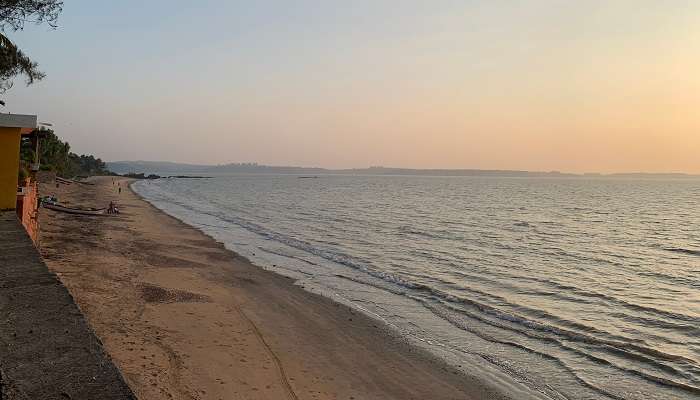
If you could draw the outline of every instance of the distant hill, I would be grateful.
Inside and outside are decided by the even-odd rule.
[[[119,174],[132,173],[156,174],[161,176],[176,175],[193,175],[202,174],[215,175],[238,174],[280,174],[303,175],[395,175],[418,176],[491,176],[514,177],[594,177],[645,178],[696,178],[700,176],[678,173],[651,174],[647,173],[595,174],[573,174],[554,171],[546,172],[511,170],[452,169],[416,169],[377,167],[349,169],[330,169],[311,167],[279,166],[270,166],[253,163],[235,163],[219,165],[204,165],[149,161],[118,161],[107,163],[108,169]]]
[[[188,164],[169,162],[141,161],[115,161],[113,162],[107,162],[107,168],[111,171],[119,174],[134,173],[143,173],[148,174],[157,173],[163,175],[189,173],[196,173],[210,168],[213,166]]]
[[[669,179],[678,178],[696,178],[700,177],[700,175],[695,174],[677,173],[613,173],[613,174],[604,175],[608,177],[629,178],[650,178],[648,177],[657,178],[671,178]]]
[[[132,173],[139,173],[165,175],[208,174],[282,174],[305,175],[405,175],[432,176],[574,176],[558,172],[536,172],[507,170],[449,169],[410,169],[377,167],[350,169],[329,169],[313,167],[275,166],[260,165],[255,163],[235,163],[220,165],[208,165],[186,164],[167,162],[141,161],[117,161],[107,163],[108,169],[119,174]]]

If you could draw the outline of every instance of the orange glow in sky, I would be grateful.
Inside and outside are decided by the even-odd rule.
[[[163,160],[209,164],[252,161],[266,164],[336,167],[390,166],[424,168],[468,168],[553,170],[572,172],[700,172],[700,1],[620,1],[430,2],[420,1],[294,2],[192,2],[154,22],[125,7],[83,2],[67,3],[57,31],[18,32],[18,41],[48,74],[44,81],[27,89],[18,83],[6,96],[9,112],[39,113],[41,120],[50,120],[77,151],[94,153],[108,160]]]

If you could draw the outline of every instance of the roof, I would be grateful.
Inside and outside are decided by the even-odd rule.
[[[30,128],[36,128],[37,124],[37,115],[14,114],[4,113],[0,113],[0,127]]]

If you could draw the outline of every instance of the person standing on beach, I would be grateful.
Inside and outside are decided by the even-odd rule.
[[[118,192],[120,195],[121,191],[121,187],[118,188]]]

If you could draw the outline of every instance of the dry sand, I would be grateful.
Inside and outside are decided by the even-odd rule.
[[[42,194],[56,194],[62,203],[87,206],[104,206],[114,199],[120,206],[122,215],[100,217],[78,216],[42,209],[40,247],[47,264],[64,282],[131,387],[140,399],[483,399],[499,396],[478,382],[458,374],[388,333],[382,325],[326,298],[306,292],[291,280],[256,267],[197,230],[159,211],[130,191],[126,180],[117,180],[123,192],[119,195],[111,177],[94,179],[95,185],[42,186]]]

